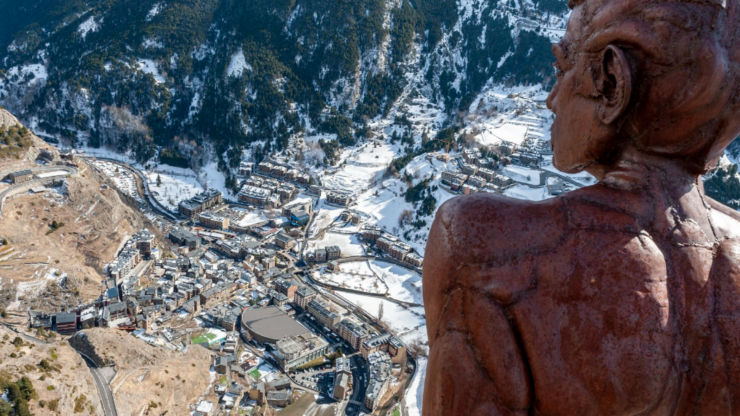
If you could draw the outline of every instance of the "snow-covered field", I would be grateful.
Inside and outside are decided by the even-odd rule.
[[[405,341],[409,342],[416,339],[420,339],[425,342],[427,338],[426,329],[426,325],[423,307],[414,307],[406,308],[396,303],[377,297],[345,292],[340,295],[377,318],[380,304],[383,303],[383,321],[387,323],[393,331]]]
[[[369,293],[383,294],[387,292],[387,287],[382,280],[374,275],[365,262],[358,262],[356,263],[346,263],[341,265],[341,271],[337,272],[332,272],[325,269],[313,272],[313,278],[327,284],[349,289],[362,291]],[[364,264],[367,270],[353,270],[358,267],[349,265],[361,265]]]
[[[394,299],[410,303],[423,304],[421,286],[421,276],[417,273],[403,267],[390,263],[384,262],[380,260],[373,260],[368,263],[373,272],[380,277],[388,287],[389,296]]]
[[[540,171],[535,169],[528,168],[522,166],[510,165],[502,169],[502,173],[507,176],[508,176],[516,181],[532,185],[540,185]]]
[[[180,201],[188,199],[202,192],[203,188],[197,180],[195,175],[191,170],[165,166],[161,166],[163,170],[146,171],[145,173],[152,195],[156,200],[169,209],[176,210]]]
[[[329,190],[341,192],[356,196],[381,179],[383,173],[396,154],[392,146],[385,143],[377,144],[373,143],[366,143],[360,147],[345,153],[342,158],[342,166],[334,173],[319,172],[319,175],[325,188]]]
[[[323,239],[320,240],[310,241],[307,247],[310,251],[314,251],[315,249],[324,248],[328,246],[338,246],[341,250],[342,257],[347,257],[360,256],[364,254],[364,250],[356,234],[340,234],[332,232],[326,232]]]

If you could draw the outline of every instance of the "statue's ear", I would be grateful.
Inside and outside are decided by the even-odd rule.
[[[611,124],[626,111],[630,101],[632,89],[632,75],[630,65],[623,50],[617,46],[613,45],[609,45],[605,49],[602,55],[600,68],[600,72],[596,84],[601,100],[598,111],[600,121],[606,124]]]

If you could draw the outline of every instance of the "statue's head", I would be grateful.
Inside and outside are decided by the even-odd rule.
[[[551,131],[555,166],[562,171],[573,173],[581,171],[598,172],[618,160],[624,149],[630,147],[647,154],[664,156],[683,162],[691,172],[698,174],[715,164],[725,148],[740,132],[740,0],[570,0],[571,15],[565,37],[553,47],[559,78],[548,99],[548,105],[557,116]]]

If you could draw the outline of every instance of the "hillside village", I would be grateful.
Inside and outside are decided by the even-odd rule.
[[[424,259],[423,240],[418,240],[437,206],[453,196],[482,192],[507,194],[520,187],[552,197],[582,184],[584,180],[548,172],[550,153],[547,143],[531,134],[523,139],[502,140],[493,148],[474,141],[424,153],[410,160],[398,175],[388,174],[388,167],[400,144],[379,136],[342,154],[342,161],[334,172],[318,171],[281,154],[255,163],[248,159],[239,163],[237,192],[221,188],[201,188],[177,170],[161,165],[152,169],[107,153],[62,150],[60,159],[105,179],[146,218],[148,226],[132,231],[110,258],[102,259],[103,287],[95,298],[57,308],[28,309],[27,315],[29,331],[72,336],[96,328],[127,332],[154,347],[183,353],[194,347],[207,349],[211,357],[211,388],[190,406],[195,415],[245,411],[257,414],[304,405],[318,412],[332,408],[349,415],[384,414],[397,408],[416,415],[425,364],[426,339],[420,274]],[[295,140],[296,149],[306,142]]]

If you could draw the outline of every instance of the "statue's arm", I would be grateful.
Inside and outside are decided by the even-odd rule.
[[[467,285],[468,269],[463,263],[467,260],[464,236],[454,235],[456,218],[464,218],[466,209],[458,205],[459,198],[445,204],[439,210],[428,239],[423,276],[424,298],[430,347],[430,352],[425,388],[423,410],[425,416],[468,415],[493,416],[527,414],[532,402],[532,392],[528,366],[504,306],[489,295]]]

